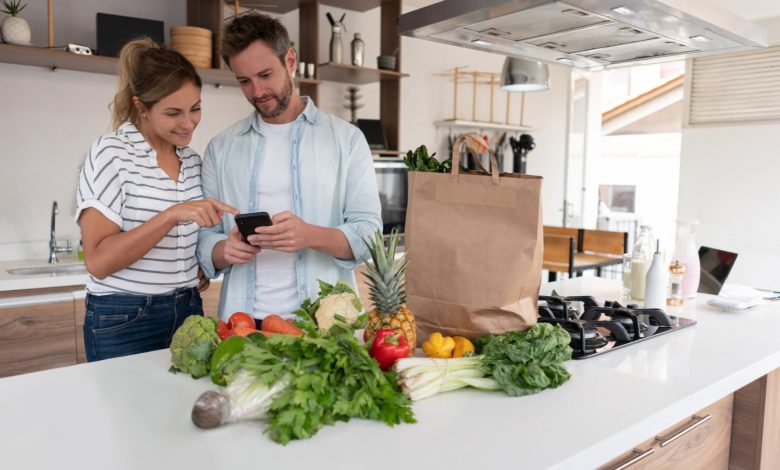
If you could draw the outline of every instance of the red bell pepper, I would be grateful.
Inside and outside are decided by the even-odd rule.
[[[407,357],[410,352],[410,346],[403,335],[395,332],[392,328],[386,327],[378,330],[370,350],[370,355],[379,363],[381,370],[388,370],[394,363],[398,359]]]

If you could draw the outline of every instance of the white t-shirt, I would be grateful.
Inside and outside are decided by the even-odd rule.
[[[258,184],[257,205],[258,211],[266,211],[272,216],[281,212],[292,210],[291,169],[292,150],[291,145],[293,122],[282,124],[270,124],[260,120],[261,131],[265,137],[265,150],[258,174]],[[277,251],[264,248],[255,258],[255,281],[254,314],[255,318],[262,318],[271,313],[275,313],[285,317],[291,317],[290,313],[300,307],[298,295],[296,271],[296,254]]]

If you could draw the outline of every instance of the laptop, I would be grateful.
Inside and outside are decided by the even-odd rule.
[[[700,283],[698,289],[699,293],[718,295],[727,279],[738,255],[739,254],[706,246],[701,246],[698,253],[700,264]]]
[[[371,150],[387,150],[387,144],[383,126],[380,120],[374,119],[357,119],[357,126],[363,133]]]

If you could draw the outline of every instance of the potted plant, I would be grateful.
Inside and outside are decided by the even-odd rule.
[[[0,0],[0,5],[2,5],[0,12],[10,15],[4,19],[0,25],[0,34],[5,43],[17,45],[31,45],[31,33],[30,28],[26,20],[17,16],[26,6],[26,4],[22,4],[20,0]]]

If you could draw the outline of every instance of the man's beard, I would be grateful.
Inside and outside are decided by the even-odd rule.
[[[277,106],[269,111],[263,111],[260,106],[260,103],[254,100],[252,102],[259,114],[264,118],[273,118],[278,116],[284,112],[288,108],[292,94],[292,86],[289,71],[286,78],[285,83],[280,95],[274,93],[270,96],[277,101]]]

